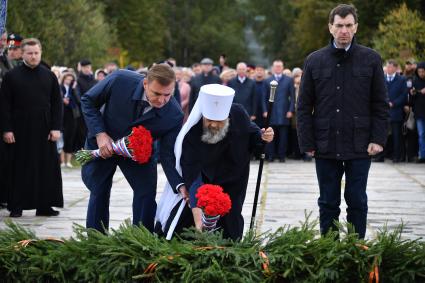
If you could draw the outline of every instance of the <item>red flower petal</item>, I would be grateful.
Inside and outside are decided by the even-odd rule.
[[[196,196],[198,199],[197,206],[203,209],[204,213],[211,216],[215,216],[218,215],[223,216],[229,212],[231,208],[231,201],[229,195],[226,193],[224,193],[222,187],[216,185],[208,184],[203,184],[198,190]]]
[[[132,132],[128,137],[129,144],[128,148],[132,151],[133,160],[141,164],[148,162],[152,154],[152,147],[153,139],[151,134],[149,130],[140,125],[141,126],[133,127]]]

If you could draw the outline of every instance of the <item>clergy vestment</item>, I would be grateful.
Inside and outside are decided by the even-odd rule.
[[[2,190],[7,190],[8,210],[37,209],[47,209],[53,206],[58,207],[63,207],[62,181],[58,155],[55,143],[47,139],[51,130],[60,130],[62,118],[62,101],[58,82],[56,76],[48,69],[40,64],[33,69],[23,64],[8,72],[3,79],[1,90],[2,97],[1,110],[3,125],[3,132],[13,132],[16,143],[6,145],[8,155],[7,172],[1,172],[9,177],[7,184]]]

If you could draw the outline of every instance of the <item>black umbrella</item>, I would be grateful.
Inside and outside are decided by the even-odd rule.
[[[262,173],[265,156],[265,144],[263,143],[261,151],[259,167],[256,185],[253,207],[250,226],[250,230],[252,230],[254,226],[257,207],[258,197],[261,183]],[[275,93],[278,83],[278,82],[274,80],[270,82],[270,94],[267,111],[267,116],[265,122],[264,128],[267,129],[269,126],[270,118],[272,111],[274,101]]]

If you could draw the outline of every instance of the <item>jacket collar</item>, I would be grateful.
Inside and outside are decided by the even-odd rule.
[[[332,53],[338,56],[350,56],[355,48],[357,47],[356,39],[355,36],[354,36],[350,47],[347,52],[345,49],[337,48],[336,49],[333,42],[335,38],[331,37],[330,42],[328,46]]]
[[[138,84],[135,89],[132,95],[132,100],[142,100],[144,91],[143,82],[143,78]]]

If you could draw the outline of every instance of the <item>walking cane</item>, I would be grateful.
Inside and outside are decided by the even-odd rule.
[[[258,197],[261,183],[262,173],[265,156],[265,143],[263,143],[261,151],[259,167],[257,179],[252,213],[250,226],[250,230],[252,230],[254,226],[257,207]],[[270,118],[274,101],[275,93],[278,83],[278,82],[274,80],[270,82],[270,95],[268,103],[267,114],[264,127],[266,130],[269,126]]]

